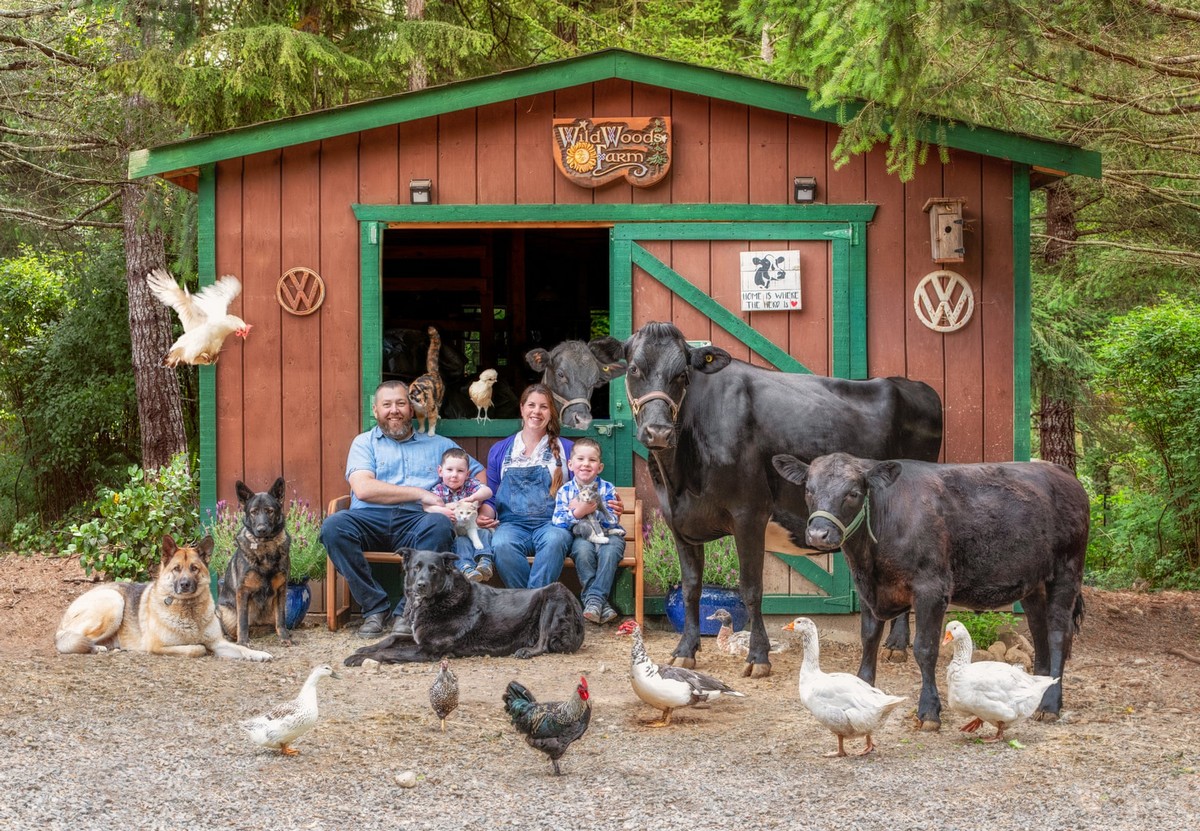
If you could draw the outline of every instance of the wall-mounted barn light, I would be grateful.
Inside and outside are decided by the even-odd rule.
[[[798,176],[793,179],[794,191],[794,201],[801,204],[812,203],[815,199],[817,185],[817,181],[815,177],[804,177]]]
[[[431,204],[432,200],[432,181],[429,179],[413,179],[409,182],[411,202],[413,204]]]

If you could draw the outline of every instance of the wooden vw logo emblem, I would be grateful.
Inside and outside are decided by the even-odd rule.
[[[285,310],[295,315],[302,316],[312,314],[321,306],[325,295],[325,288],[322,278],[313,270],[301,266],[289,270],[282,275],[277,284],[277,300]]]
[[[926,275],[917,286],[913,298],[914,310],[923,324],[934,331],[943,332],[952,332],[964,326],[972,316],[974,305],[973,293],[968,283],[960,274],[946,270],[939,270]]]

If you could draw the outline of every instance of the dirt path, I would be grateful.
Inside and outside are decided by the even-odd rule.
[[[455,660],[463,700],[442,735],[426,701],[433,666],[386,666],[374,671],[341,668],[342,679],[321,683],[322,721],[291,759],[255,749],[240,735],[235,722],[294,696],[313,664],[339,661],[360,644],[348,633],[307,626],[289,651],[264,634],[254,644],[278,656],[269,664],[163,658],[131,653],[60,657],[53,651],[52,633],[66,604],[88,586],[74,562],[8,555],[0,563],[0,828],[141,829],[443,828],[700,829],[1194,829],[1200,810],[1200,665],[1167,650],[1200,654],[1200,595],[1087,592],[1088,615],[1067,674],[1064,720],[1055,724],[1025,723],[1010,731],[1021,747],[981,745],[955,730],[966,719],[947,712],[940,734],[915,732],[908,717],[892,719],[876,737],[881,752],[866,758],[824,759],[836,741],[798,704],[798,648],[775,657],[771,678],[740,679],[740,660],[718,655],[707,640],[700,665],[750,696],[702,710],[679,711],[674,726],[657,731],[642,726],[656,714],[635,698],[628,684],[629,641],[590,626],[583,650],[572,656]],[[547,762],[512,731],[499,703],[506,682],[515,677],[544,699],[566,696],[580,674],[587,675],[595,703],[592,727],[561,761],[565,776],[552,778]],[[881,665],[878,686],[916,701],[920,674],[911,663]],[[858,647],[829,639],[822,643],[823,669],[852,671],[857,665]],[[675,634],[651,630],[646,639],[651,655],[663,660],[675,645]],[[407,770],[419,777],[415,789],[401,788],[395,778]]]

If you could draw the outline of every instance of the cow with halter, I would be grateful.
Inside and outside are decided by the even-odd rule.
[[[541,382],[550,389],[559,410],[560,423],[565,427],[586,431],[592,421],[590,399],[594,390],[621,376],[626,371],[620,362],[621,344],[609,336],[586,343],[576,340],[564,341],[549,351],[539,347],[526,353],[527,364],[534,370],[542,373]]]
[[[744,674],[759,678],[770,674],[769,645],[761,613],[766,528],[771,519],[782,525],[802,547],[808,515],[803,490],[784,480],[772,466],[773,455],[784,452],[809,460],[838,449],[872,458],[909,458],[937,460],[942,436],[942,406],[936,391],[926,384],[902,378],[850,380],[774,371],[736,360],[718,346],[690,347],[680,330],[670,323],[647,323],[624,343],[626,386],[640,441],[650,452],[648,466],[665,519],[674,537],[680,559],[685,609],[684,630],[671,662],[693,668],[699,643],[699,607],[705,543],[733,533],[739,557],[741,594],[750,614],[751,641]]]

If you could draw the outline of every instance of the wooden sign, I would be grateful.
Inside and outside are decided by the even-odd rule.
[[[740,252],[741,291],[742,311],[799,311],[801,306],[800,260],[798,250]]]
[[[938,270],[926,275],[918,284],[913,297],[914,311],[925,326],[937,332],[953,332],[965,326],[972,316],[974,307],[973,291],[965,278],[956,272],[945,270]]]
[[[579,186],[594,188],[623,176],[634,187],[648,187],[660,181],[669,170],[671,161],[671,119],[667,117],[599,117],[595,118],[552,119],[555,163],[564,176]]]
[[[294,315],[305,316],[316,312],[323,302],[325,295],[325,287],[322,278],[313,270],[303,267],[296,267],[285,272],[277,282],[277,299],[282,308]]]

